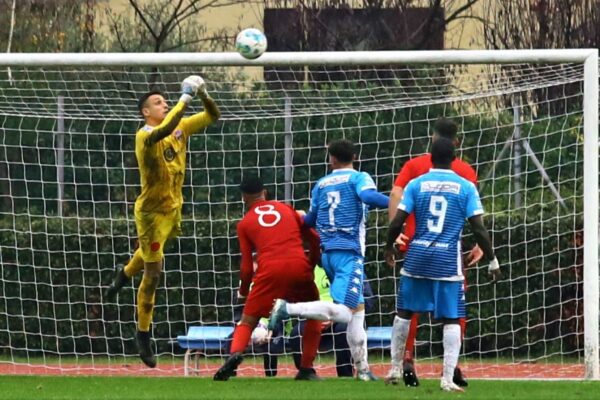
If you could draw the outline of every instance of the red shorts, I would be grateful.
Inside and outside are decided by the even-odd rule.
[[[275,299],[281,298],[291,302],[297,302],[314,301],[319,300],[319,293],[314,281],[314,275],[313,270],[307,259],[299,259],[291,259],[273,260],[267,264],[259,265],[257,272],[253,280],[253,284],[248,297],[245,303],[243,313],[247,315],[260,318],[269,316]]]

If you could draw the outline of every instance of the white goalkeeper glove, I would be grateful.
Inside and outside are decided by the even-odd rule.
[[[181,85],[181,89],[182,93],[180,100],[187,104],[191,101],[194,96],[198,94],[202,98],[206,98],[208,95],[205,87],[205,83],[203,79],[199,76],[195,75],[191,75],[184,79]]]
[[[488,267],[488,273],[491,277],[493,282],[494,282],[498,281],[501,275],[499,262],[498,262],[497,258],[494,258],[490,263]]]

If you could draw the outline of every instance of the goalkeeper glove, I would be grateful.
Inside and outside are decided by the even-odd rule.
[[[201,85],[204,86],[204,82],[201,77],[192,75],[184,79],[181,85],[181,89],[182,93],[180,100],[187,104],[188,104],[197,93]]]

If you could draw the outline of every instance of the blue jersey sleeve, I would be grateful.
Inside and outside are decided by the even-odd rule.
[[[416,192],[418,184],[413,180],[407,185],[405,190],[403,194],[403,197],[401,201],[398,206],[398,209],[402,210],[409,214],[410,214],[414,211],[416,196]]]
[[[304,222],[307,226],[311,227],[315,227],[318,213],[319,197],[318,199],[319,193],[319,187],[318,182],[313,188],[311,194],[311,199],[309,212],[304,216]]]
[[[466,191],[466,217],[467,219],[477,215],[482,215],[484,212],[480,197],[475,185],[469,182],[468,184],[464,186]]]
[[[360,193],[366,190],[376,190],[377,188],[372,178],[367,172],[361,172],[356,175],[355,182],[355,188],[356,194],[360,196]]]

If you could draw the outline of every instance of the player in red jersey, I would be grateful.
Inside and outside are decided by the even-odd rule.
[[[243,200],[248,211],[237,227],[238,238],[241,252],[240,287],[238,294],[238,301],[245,301],[242,317],[235,329],[231,345],[230,356],[214,376],[214,380],[227,380],[232,376],[243,359],[242,355],[249,343],[252,333],[260,318],[269,316],[275,299],[282,298],[292,302],[319,301],[319,293],[314,281],[313,270],[320,256],[320,243],[316,231],[304,226],[302,219],[293,208],[280,202],[266,200],[267,193],[260,179],[256,177],[249,177],[244,179],[240,185]],[[307,320],[303,335],[301,367],[296,377],[297,380],[312,380],[319,379],[313,367],[313,362],[319,346],[321,334],[321,321]],[[257,253],[258,267],[254,273],[252,251]],[[305,253],[303,241],[308,242],[309,258]]]
[[[394,183],[390,196],[388,211],[390,221],[394,219],[406,185],[412,180],[428,172],[432,167],[431,154],[427,153],[421,156],[410,159],[401,169]],[[414,368],[414,351],[419,315],[415,313],[412,318],[402,366],[404,383],[408,386],[419,386],[419,381]],[[443,136],[453,141],[456,147],[460,144],[457,138],[457,125],[451,120],[444,118],[439,118],[434,124],[432,138],[432,142]],[[408,245],[415,233],[416,226],[414,213],[408,217],[403,233],[397,242],[400,251],[405,253],[408,249]],[[456,158],[451,165],[451,169],[460,176],[477,185],[477,175],[475,170],[466,162]],[[467,257],[466,262],[469,267],[478,262],[483,256],[481,249],[476,244]],[[458,365],[454,374],[454,383],[460,386],[468,385]],[[400,379],[393,370],[389,374],[385,382],[397,384]],[[459,321],[463,338],[464,336],[466,320],[462,317]]]

